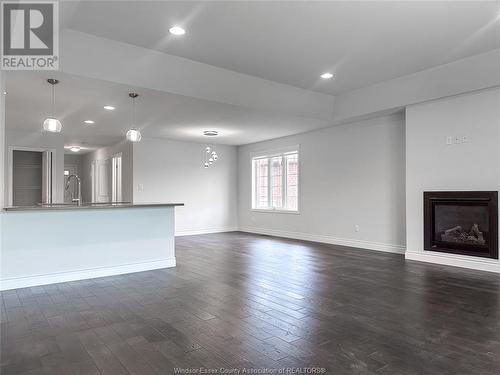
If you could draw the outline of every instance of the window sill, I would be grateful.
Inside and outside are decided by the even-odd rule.
[[[251,211],[255,212],[268,213],[287,214],[291,214],[300,215],[300,211],[287,210],[273,209],[251,209]]]

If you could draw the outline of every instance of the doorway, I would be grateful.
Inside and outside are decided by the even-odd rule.
[[[44,203],[52,203],[53,177],[52,172],[53,156],[53,152],[48,150],[18,149],[11,148],[9,154],[9,177],[10,182],[9,187],[9,204],[13,206],[32,206]]]
[[[122,202],[122,155],[120,152],[109,159],[101,160],[92,160],[92,201],[97,203]]]

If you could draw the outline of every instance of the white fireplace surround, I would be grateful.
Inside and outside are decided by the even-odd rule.
[[[425,251],[423,241],[423,191],[498,191],[500,186],[500,88],[494,88],[423,103],[406,107],[406,228],[407,240],[406,259],[422,261],[500,273],[500,260]],[[456,137],[461,138],[466,137],[466,143],[455,143]],[[450,136],[453,140],[453,144],[447,144]]]

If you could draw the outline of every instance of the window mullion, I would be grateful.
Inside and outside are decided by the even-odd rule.
[[[282,203],[281,205],[282,209],[286,209],[286,205],[287,199],[286,194],[287,196],[287,189],[286,185],[287,177],[287,167],[286,158],[285,156],[281,156],[281,167],[282,180],[281,193]]]
[[[267,208],[273,208],[272,205],[272,171],[271,158],[269,158],[267,159],[268,167],[268,193]]]

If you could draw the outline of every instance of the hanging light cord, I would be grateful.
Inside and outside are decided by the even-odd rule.
[[[55,118],[55,84],[52,84],[52,118]]]
[[[135,129],[136,125],[135,116],[135,101],[136,97],[134,97],[136,96],[132,97],[133,103],[132,113],[133,121],[132,127]]]

